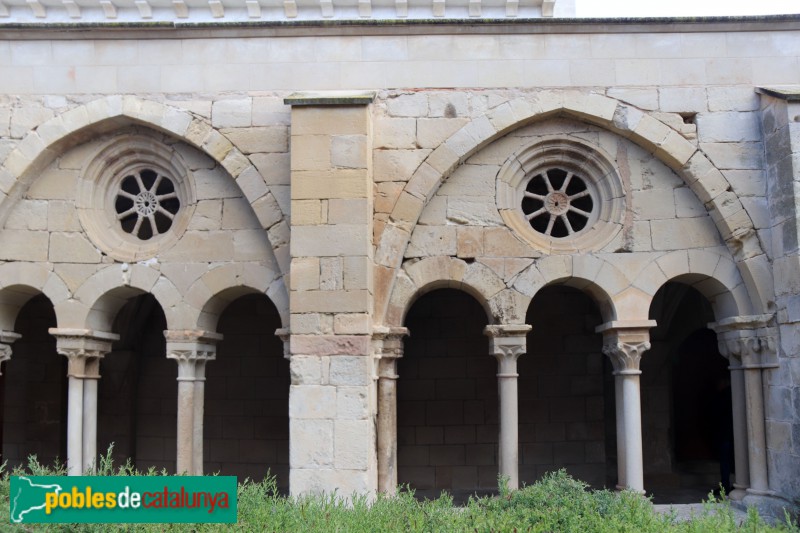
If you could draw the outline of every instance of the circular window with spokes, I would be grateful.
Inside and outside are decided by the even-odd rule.
[[[603,249],[622,229],[625,206],[624,188],[610,157],[600,147],[579,139],[552,137],[544,137],[509,156],[497,174],[497,207],[504,221],[515,233],[536,248],[548,253],[570,253]]]
[[[125,176],[120,183],[115,200],[115,208],[122,230],[142,240],[147,240],[167,232],[171,228],[173,221],[181,206],[174,184],[170,178],[151,169],[145,168]]]
[[[137,261],[150,258],[175,244],[187,228],[196,204],[192,177],[180,155],[172,146],[153,136],[126,131],[120,133],[102,147],[87,168],[79,183],[78,196],[79,216],[82,225],[94,243],[109,256],[120,261]]]
[[[534,175],[526,186],[521,204],[522,210],[531,227],[536,231],[550,237],[561,238],[572,235],[586,228],[593,215],[595,202],[585,180],[574,172],[560,168],[549,168]]]

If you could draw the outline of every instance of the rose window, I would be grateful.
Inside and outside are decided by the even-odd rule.
[[[116,218],[120,223],[122,230],[142,240],[148,240],[169,230],[180,207],[180,201],[173,182],[167,177],[151,169],[142,169],[125,176],[120,183],[115,199]]]
[[[567,237],[584,229],[593,215],[595,203],[584,179],[572,172],[559,168],[549,168],[534,175],[525,187],[521,205],[524,216],[534,230],[549,237],[556,238]]]

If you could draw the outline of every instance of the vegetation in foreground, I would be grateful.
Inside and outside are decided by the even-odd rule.
[[[123,531],[180,531],[193,532],[227,530],[254,532],[382,532],[386,531],[411,532],[651,532],[770,532],[787,531],[800,533],[800,528],[786,520],[783,524],[769,525],[752,509],[743,523],[738,524],[728,502],[710,497],[702,512],[688,521],[680,521],[674,516],[655,513],[649,500],[630,492],[592,491],[583,482],[573,479],[564,470],[549,474],[534,484],[515,491],[504,490],[496,497],[471,498],[465,506],[454,506],[451,498],[445,494],[434,500],[417,501],[412,492],[406,490],[393,497],[380,497],[372,503],[362,497],[347,499],[338,494],[296,499],[280,495],[273,477],[259,482],[246,480],[238,485],[238,524],[165,524],[117,525],[110,524],[12,525],[9,519],[9,474],[4,467],[0,473],[0,529],[7,531],[49,531],[90,532]],[[129,464],[116,468],[111,464],[110,451],[98,466],[98,475],[166,475],[166,472],[138,472]],[[32,456],[26,468],[13,471],[14,475],[65,475],[63,466],[48,467],[41,465]]]

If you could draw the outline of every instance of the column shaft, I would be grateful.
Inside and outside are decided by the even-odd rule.
[[[758,494],[762,493],[766,494],[769,490],[766,457],[766,443],[763,398],[762,373],[760,368],[746,368],[744,372],[744,378],[746,394],[748,441],[749,445],[749,465],[750,487],[747,491]]]
[[[378,415],[377,419],[378,463],[378,485],[379,491],[389,494],[394,494],[397,484],[397,409],[396,378],[380,376],[378,383]]]
[[[626,454],[625,439],[626,435],[625,430],[625,416],[623,384],[623,375],[616,374],[614,377],[615,389],[615,402],[617,455],[617,463],[618,477],[616,489],[621,490],[627,488]]]
[[[193,379],[185,379],[179,378],[178,383],[177,439],[177,459],[176,470],[178,474],[186,473],[192,475],[193,473],[193,458],[192,460],[194,434],[193,430],[194,412],[194,383]]]
[[[82,452],[83,470],[86,471],[94,470],[96,466],[97,449],[97,409],[98,405],[97,401],[99,370],[99,359],[95,358],[87,359],[86,366],[86,372],[87,376],[83,379],[83,422],[82,433],[83,437]]]
[[[67,467],[69,475],[81,475],[83,468],[83,411],[84,393],[83,389],[84,381],[82,378],[75,376],[69,376],[68,381],[68,410],[67,433]]]
[[[204,408],[205,363],[206,361],[200,360],[196,363],[194,387],[193,408],[193,466],[192,475],[203,475],[203,464],[204,458],[203,454]]]
[[[622,384],[624,405],[624,420],[625,442],[624,446],[625,460],[625,479],[627,487],[632,490],[644,493],[643,474],[643,465],[641,419],[640,384],[639,373],[623,374],[623,380]]]
[[[744,378],[742,368],[731,368],[731,383],[733,416],[734,448],[735,476],[734,489],[729,496],[732,499],[739,500],[744,496],[744,492],[749,486],[750,481],[748,452],[748,436]]]
[[[516,358],[500,358],[498,366],[499,420],[499,469],[500,475],[507,479],[509,489],[519,489],[519,475],[518,471],[519,453],[518,448],[519,444],[518,433],[518,379]]]

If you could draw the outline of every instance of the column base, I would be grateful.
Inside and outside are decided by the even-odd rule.
[[[797,517],[800,510],[797,505],[781,497],[770,491],[754,491],[748,488],[745,496],[741,501],[740,505],[747,507],[755,507],[763,518],[771,522],[785,522],[785,513],[789,513],[790,516]]]
[[[616,485],[615,488],[616,491],[625,491],[625,490],[639,494],[643,496],[646,495],[646,491],[643,490],[639,491],[626,486]]]
[[[729,500],[734,501],[742,501],[746,494],[746,489],[742,488],[735,488],[727,495]]]

